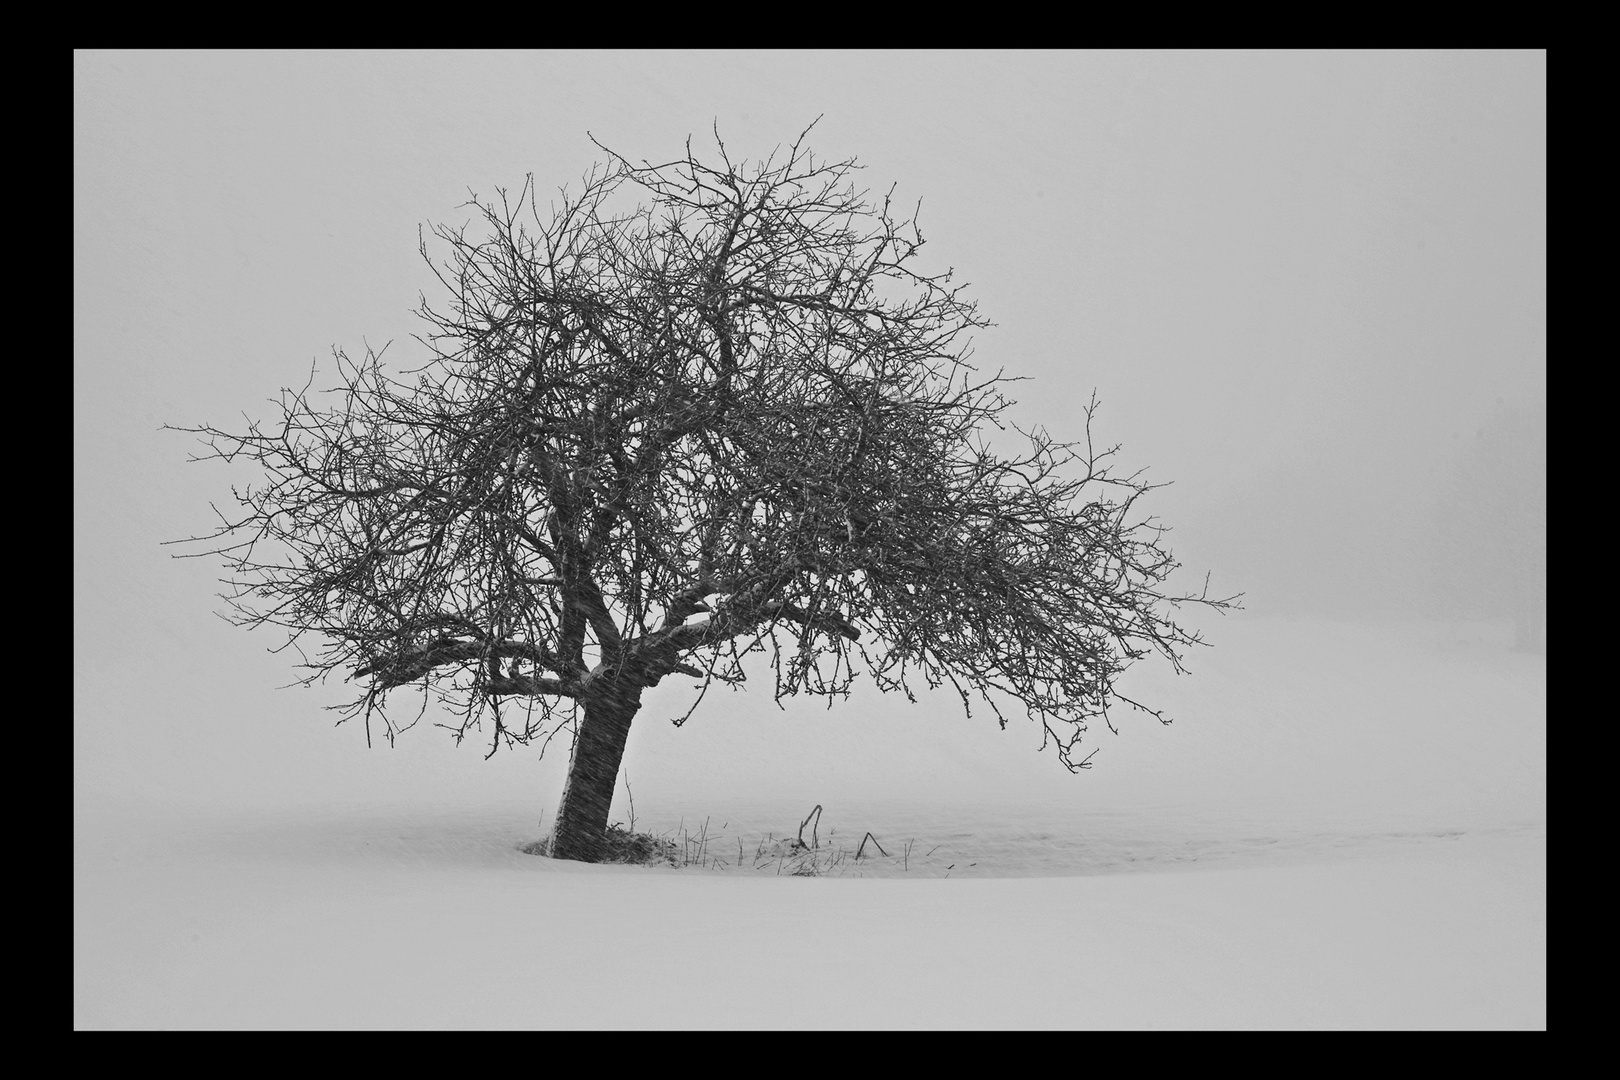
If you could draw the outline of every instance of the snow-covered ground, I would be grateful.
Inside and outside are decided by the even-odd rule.
[[[686,709],[679,686],[649,695],[626,758],[638,829],[670,835],[695,861],[684,868],[585,867],[522,854],[554,810],[562,758],[452,751],[425,725],[392,750],[360,751],[353,730],[329,731],[306,695],[292,691],[224,710],[204,690],[177,701],[170,672],[96,697],[99,729],[75,765],[75,1027],[1382,1027],[1543,1028],[1546,1024],[1546,660],[1513,652],[1507,626],[1424,623],[1343,623],[1236,616],[1208,625],[1215,649],[1197,652],[1184,679],[1143,664],[1129,689],[1170,707],[1174,725],[1122,716],[1085,774],[1067,776],[1026,724],[1006,731],[939,698],[915,705],[875,696],[778,712],[763,691],[713,698],[679,731],[662,721]],[[791,860],[776,846],[819,803],[815,851]],[[868,831],[888,855],[853,856]],[[286,719],[266,733],[266,709]],[[614,816],[629,819],[623,788]]]

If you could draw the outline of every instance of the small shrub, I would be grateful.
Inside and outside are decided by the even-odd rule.
[[[673,866],[681,865],[679,849],[673,840],[646,833],[633,832],[622,825],[611,825],[605,837],[605,851],[601,861],[608,863],[647,865],[667,864]]]

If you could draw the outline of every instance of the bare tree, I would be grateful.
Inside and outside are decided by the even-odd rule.
[[[209,458],[248,459],[265,479],[235,494],[239,511],[197,542],[226,559],[233,620],[282,628],[303,656],[306,683],[342,671],[361,687],[346,712],[397,734],[395,691],[414,688],[449,705],[458,741],[476,727],[498,748],[573,732],[572,760],[549,848],[556,858],[598,859],[624,745],[645,690],[672,674],[741,683],[748,653],[768,654],[777,696],[845,694],[861,670],[886,691],[952,685],[965,703],[985,701],[1004,727],[1010,702],[1037,719],[1070,770],[1089,722],[1123,701],[1115,680],[1131,661],[1157,651],[1180,671],[1181,649],[1202,639],[1170,620],[1164,607],[1189,602],[1224,610],[1234,602],[1160,591],[1175,562],[1136,503],[1151,485],[1110,471],[1112,450],[1086,440],[1067,444],[1005,423],[1004,375],[980,376],[969,363],[969,333],[988,325],[949,274],[917,270],[917,224],[853,185],[855,162],[818,159],[799,141],[760,163],[734,163],[716,135],[716,156],[637,165],[614,153],[546,214],[531,189],[474,202],[476,227],[431,229],[447,256],[421,251],[450,294],[443,306],[420,305],[431,359],[403,376],[386,372],[381,354],[335,355],[340,387],[282,391],[277,421],[234,433],[202,425]]]
[[[1463,447],[1436,505],[1436,543],[1433,566],[1441,609],[1447,615],[1475,618],[1512,617],[1516,649],[1546,652],[1547,584],[1547,426],[1545,402],[1510,406],[1502,404]]]

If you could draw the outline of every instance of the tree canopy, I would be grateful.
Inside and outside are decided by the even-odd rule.
[[[1036,717],[1071,770],[1089,722],[1126,703],[1116,682],[1130,662],[1156,652],[1180,669],[1182,649],[1201,640],[1170,617],[1182,602],[1224,610],[1233,600],[1163,591],[1176,562],[1138,501],[1153,485],[1110,471],[1116,449],[1091,444],[1094,396],[1078,442],[1010,424],[1007,376],[971,364],[971,333],[989,325],[950,272],[924,273],[917,220],[855,185],[856,162],[818,158],[800,140],[758,163],[734,162],[717,135],[715,154],[640,165],[610,151],[579,188],[543,210],[532,185],[472,202],[469,224],[425,231],[420,248],[448,295],[419,305],[427,357],[407,372],[390,371],[381,352],[336,353],[336,388],[283,390],[276,419],[233,432],[202,425],[210,457],[250,460],[262,474],[204,543],[230,566],[227,596],[237,622],[284,629],[312,681],[340,672],[359,686],[348,714],[381,723],[390,739],[435,696],[450,707],[457,738],[480,728],[495,748],[546,739],[594,706],[632,716],[644,689],[677,672],[710,683],[743,681],[749,653],[768,654],[777,695],[843,695],[862,672],[886,691],[948,686],[1005,720],[1008,702]],[[410,687],[425,699],[401,713],[392,697]]]

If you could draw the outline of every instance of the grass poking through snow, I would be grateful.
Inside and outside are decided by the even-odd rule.
[[[716,871],[746,870],[780,876],[812,877],[827,876],[886,876],[920,870],[931,876],[948,876],[956,864],[940,867],[932,857],[939,848],[937,844],[921,852],[914,838],[892,844],[892,853],[872,831],[865,831],[853,849],[836,841],[836,829],[830,829],[827,843],[820,842],[819,827],[822,807],[817,805],[805,819],[794,836],[777,837],[773,832],[747,840],[741,836],[726,837],[729,821],[714,830],[708,818],[695,833],[682,824],[675,830],[659,834],[637,831],[621,822],[610,826],[605,837],[607,851],[602,863]],[[546,856],[547,842],[542,840],[523,846],[524,853]]]

